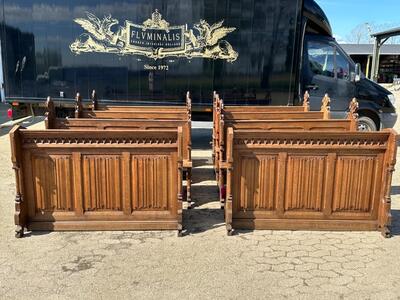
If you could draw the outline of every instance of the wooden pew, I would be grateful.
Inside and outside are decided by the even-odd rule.
[[[330,125],[339,130],[352,130],[357,127],[357,119],[351,118],[347,121],[318,122],[321,121],[329,121],[330,115],[330,99],[328,95],[324,95],[320,112],[309,112],[309,94],[305,92],[303,103],[304,112],[290,111],[277,112],[274,108],[272,112],[252,112],[248,113],[244,111],[247,107],[242,106],[243,110],[233,113],[225,112],[223,104],[222,105],[220,114],[216,114],[219,119],[219,125],[215,126],[216,130],[213,143],[215,143],[214,151],[213,155],[216,178],[220,191],[220,196],[221,208],[223,208],[225,196],[224,185],[225,180],[224,175],[219,166],[221,159],[223,160],[224,146],[224,137],[226,133],[227,126],[224,124],[238,124],[242,123],[241,127],[251,129],[261,128],[265,130],[291,130],[289,128],[301,130],[315,130],[318,128],[327,130],[331,130]],[[223,100],[219,100],[221,104]]]
[[[23,237],[24,227],[33,230],[176,230],[182,234],[182,206],[183,132],[181,127],[174,129],[109,131],[89,130],[27,130],[17,125],[10,132],[12,152],[12,161],[16,176],[15,222],[17,226],[16,237]]]
[[[117,111],[111,110],[113,111],[84,111],[80,117],[81,118],[87,118],[110,119],[141,119],[145,120],[146,119],[163,121],[161,120],[184,120],[188,121],[188,116],[186,112],[162,112],[150,111],[146,112],[140,111],[141,112],[135,111]]]
[[[132,102],[127,102],[126,105],[109,105],[99,104],[97,95],[94,89],[91,95],[92,104],[90,109],[93,111],[132,111],[141,112],[139,111],[148,112],[155,112],[153,111],[160,112],[162,111],[169,112],[173,111],[178,112],[188,112],[191,116],[192,108],[190,94],[191,93],[187,92],[186,97],[186,105],[150,105],[146,103],[141,105],[132,105]]]
[[[73,128],[81,129],[85,127],[101,129],[124,129],[133,128],[149,129],[165,128],[175,128],[179,126],[183,127],[183,141],[184,145],[183,152],[183,164],[186,180],[186,200],[191,208],[194,204],[192,200],[191,190],[192,182],[192,157],[191,152],[192,148],[191,135],[192,102],[189,91],[186,94],[186,105],[169,107],[170,106],[128,106],[124,107],[120,106],[99,106],[96,93],[94,90],[92,93],[92,109],[86,110],[82,109],[82,98],[79,93],[76,95],[75,114],[76,120],[87,119],[91,119],[94,121],[77,121],[57,119],[57,121],[48,121],[54,126],[48,128]],[[55,120],[55,113],[51,112],[50,116]],[[142,122],[143,126],[138,127],[138,122]],[[48,109],[54,110],[52,103]],[[99,121],[106,118],[108,120]],[[110,120],[115,118],[115,122]]]
[[[215,169],[218,169],[218,156],[220,144],[218,140],[221,134],[220,125],[222,120],[285,120],[283,119],[292,120],[305,119],[309,120],[322,119],[330,119],[330,97],[326,94],[322,100],[321,112],[309,112],[309,95],[306,91],[303,98],[303,106],[229,106],[225,107],[221,98],[214,92],[213,128],[212,155]],[[218,181],[218,172],[216,172],[217,179]]]
[[[282,132],[287,131],[321,131],[328,132],[332,131],[336,132],[341,131],[347,132],[352,131],[357,131],[358,127],[358,116],[357,112],[358,108],[358,103],[356,99],[353,99],[349,105],[349,112],[346,120],[281,120],[237,120],[233,119],[225,121],[222,117],[220,123],[220,134],[218,140],[219,146],[217,155],[218,159],[216,172],[217,176],[217,182],[219,187],[221,208],[225,207],[224,206],[226,195],[225,189],[226,185],[226,175],[221,166],[226,159],[225,146],[226,137],[228,128],[232,128],[236,130],[257,130]],[[329,98],[324,97],[323,101],[323,108],[329,104],[330,100]]]
[[[357,130],[356,121],[340,119],[331,119],[329,120],[270,120],[266,121],[262,120],[226,120],[228,121],[221,120],[221,128],[233,127],[235,129],[256,129],[270,131],[282,131],[284,130],[289,131],[293,131],[297,130],[302,131],[316,131],[320,130],[327,131],[344,131]],[[224,144],[224,140],[222,139],[221,143]],[[222,138],[225,135],[221,135]]]
[[[250,113],[269,113],[276,112],[280,113],[285,112],[309,112],[309,93],[306,91],[303,98],[303,106],[273,106],[257,105],[253,106],[245,105],[247,106],[231,105],[224,105],[223,101],[214,90],[213,97],[213,122],[212,145],[212,155],[214,163],[217,150],[218,144],[217,140],[220,133],[219,128],[221,118],[222,110],[226,113],[239,113],[243,112]],[[328,109],[327,107],[322,107],[325,114],[322,118],[329,118]],[[251,115],[250,118],[252,119],[258,116]],[[318,117],[321,115],[317,115]]]
[[[92,105],[92,109],[84,109],[82,103],[82,98],[78,92],[75,99],[75,118],[89,117],[100,118],[116,118],[149,119],[187,119],[191,120],[192,108],[190,94],[191,93],[187,92],[185,105],[162,106],[156,105],[152,106],[148,105],[131,105],[135,101],[129,102],[128,101],[126,106],[105,105],[99,105],[96,93],[94,90],[91,95]]]
[[[229,235],[236,229],[332,230],[380,230],[385,237],[390,236],[390,191],[396,156],[396,131],[386,130],[382,132],[327,132],[323,131],[299,132],[252,130],[237,130],[228,127],[226,160],[220,165],[227,171],[227,180],[225,214],[226,227]]]

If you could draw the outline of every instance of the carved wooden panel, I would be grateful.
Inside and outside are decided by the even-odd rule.
[[[52,211],[74,211],[72,173],[72,165],[71,156],[67,155],[48,155],[46,156],[32,156],[33,171],[33,179],[35,202],[35,208],[37,212]]]
[[[183,135],[182,127],[153,130],[126,130],[122,131],[112,130],[27,130],[17,126],[11,131],[12,158],[13,166],[16,171],[15,223],[20,237],[24,228],[33,230],[175,230],[182,231],[182,187],[183,159],[182,155]]]
[[[242,211],[265,210],[274,210],[275,204],[275,186],[276,182],[277,160],[277,156],[260,156],[248,157],[244,156],[240,160],[239,166],[241,175],[238,184],[239,200],[240,198],[238,210]]]
[[[332,212],[370,212],[372,208],[373,195],[375,179],[375,170],[377,162],[376,158],[370,156],[366,157],[358,156],[342,156],[337,158],[334,185],[334,189],[332,208]]]
[[[285,196],[284,211],[301,210],[321,211],[323,207],[323,195],[325,166],[325,156],[302,156],[288,156],[286,175]]]
[[[108,210],[122,210],[122,178],[121,157],[118,155],[82,155],[82,165],[83,203],[83,208],[85,211]]]
[[[150,156],[142,155],[134,155],[131,160],[131,182],[132,206],[134,210],[155,210],[167,210],[170,202],[174,200],[171,197],[171,182],[174,180],[169,171],[172,167],[171,162],[171,158],[167,155],[154,155]]]

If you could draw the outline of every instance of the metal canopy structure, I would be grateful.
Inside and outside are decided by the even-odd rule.
[[[375,40],[373,52],[372,73],[371,71],[372,76],[372,80],[377,81],[378,79],[379,64],[380,54],[380,50],[382,46],[389,38],[400,35],[400,27],[377,33],[371,35]]]

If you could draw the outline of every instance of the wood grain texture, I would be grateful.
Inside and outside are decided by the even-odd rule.
[[[315,156],[289,155],[287,162],[286,177],[284,211],[321,211],[323,206],[323,196],[325,168],[325,156]]]
[[[234,170],[238,172],[242,175],[238,177],[239,181],[235,186],[240,196],[237,209],[241,211],[252,211],[260,209],[263,210],[275,210],[275,199],[276,195],[275,190],[277,166],[277,156],[248,157],[244,156],[239,160],[237,169]]]
[[[147,130],[155,130],[168,128],[172,129],[183,128],[183,164],[186,175],[186,199],[191,206],[193,204],[191,194],[191,175],[192,171],[191,148],[191,128],[192,100],[189,92],[186,93],[186,100],[185,105],[169,106],[157,106],[131,105],[136,102],[133,100],[125,106],[99,105],[96,93],[94,90],[91,97],[92,103],[92,109],[83,109],[82,104],[82,99],[77,96],[75,111],[75,119],[56,119],[48,121],[46,117],[46,129],[75,129],[84,130],[88,129],[109,130],[130,130],[134,129]]]
[[[333,230],[380,230],[387,233],[390,225],[390,203],[387,199],[393,165],[396,141],[396,133],[392,130],[380,132],[350,132],[345,135],[339,132],[271,132],[255,130],[229,130],[234,137],[227,141],[227,151],[233,153],[233,175],[227,182],[227,189],[232,191],[232,205],[225,207],[227,215],[233,218],[227,226],[228,233],[234,228],[251,229],[300,229]],[[278,220],[283,220],[280,227]]]
[[[182,184],[182,148],[182,128],[158,130],[91,131],[73,130],[26,130],[16,127],[10,136],[12,144],[16,145],[16,153],[25,159],[15,158],[23,173],[24,206],[17,206],[16,226],[40,230],[74,230],[173,229],[182,230],[181,206]],[[21,214],[27,217],[21,219]]]
[[[82,156],[82,173],[83,193],[84,197],[83,202],[83,207],[84,211],[113,210],[118,211],[122,211],[122,191],[123,187],[122,174],[122,160],[120,155],[85,155]]]
[[[71,155],[32,155],[32,165],[34,182],[35,200],[35,205],[36,213],[39,213],[49,211],[74,211],[73,191],[72,161]]]
[[[373,191],[375,187],[376,175],[375,171],[379,162],[375,157],[368,156],[364,157],[356,156],[339,156],[337,159],[336,166],[333,195],[332,212],[350,211],[367,213],[371,211],[373,198]]]

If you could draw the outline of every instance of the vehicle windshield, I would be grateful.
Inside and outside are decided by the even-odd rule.
[[[310,42],[309,45],[308,52],[311,70],[317,75],[321,75],[330,77],[334,77],[334,58],[335,52],[333,46],[318,43]]]

